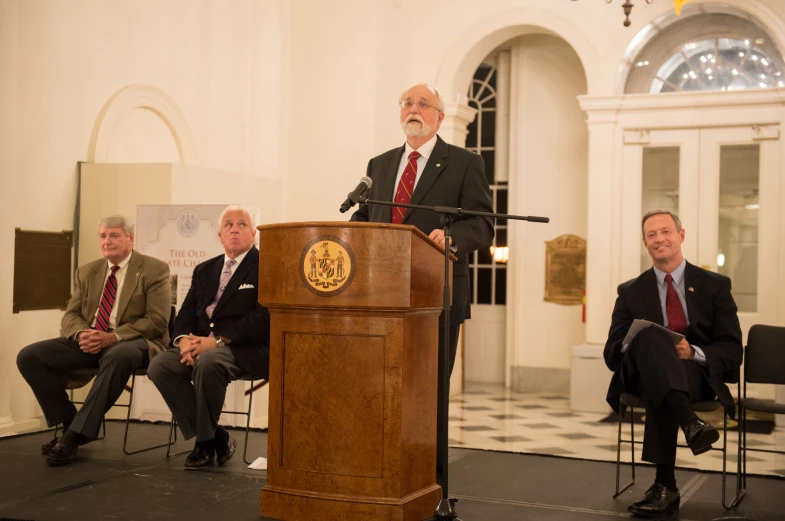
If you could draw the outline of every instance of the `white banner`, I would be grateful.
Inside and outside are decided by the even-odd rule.
[[[170,279],[172,287],[172,304],[179,310],[190,287],[193,270],[200,263],[223,253],[224,249],[218,237],[220,226],[219,217],[227,205],[137,205],[136,250],[167,262],[170,268]]]

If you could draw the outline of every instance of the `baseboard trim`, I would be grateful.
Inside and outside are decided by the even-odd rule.
[[[511,367],[511,390],[519,392],[526,392],[545,391],[569,394],[570,388],[570,369],[566,368],[549,368],[518,366]]]

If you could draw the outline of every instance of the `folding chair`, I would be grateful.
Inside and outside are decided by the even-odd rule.
[[[634,433],[634,408],[645,409],[645,403],[641,397],[633,394],[623,393],[620,399],[620,412],[618,424],[616,478],[616,491],[613,497],[615,499],[635,483],[635,445],[642,445],[643,441],[636,441]],[[712,450],[723,452],[722,489],[722,506],[728,510],[734,506],[735,498],[730,504],[726,504],[727,452],[727,413],[723,412],[724,423],[722,448],[712,448]],[[621,443],[631,443],[631,481],[620,489],[621,449]],[[723,406],[718,400],[696,402],[691,405],[695,412],[712,412]],[[622,439],[622,424],[627,406],[630,410],[630,422],[631,438],[627,439]],[[680,444],[678,447],[688,448],[688,446]]]
[[[746,495],[746,453],[750,451],[780,454],[785,454],[784,451],[747,447],[747,411],[753,411],[777,414],[785,414],[785,403],[747,397],[747,383],[785,385],[785,327],[781,327],[761,325],[753,325],[750,329],[745,353],[743,395],[739,403],[740,424],[739,429],[739,448],[738,455],[739,461],[737,473],[738,489],[737,496],[733,506],[738,506]]]
[[[243,461],[247,464],[252,463],[247,459],[248,440],[250,429],[250,422],[252,411],[252,398],[255,391],[267,385],[268,381],[264,379],[257,380],[252,376],[239,378],[238,380],[250,382],[250,388],[243,392],[249,397],[247,411],[238,411],[222,410],[220,414],[227,414],[244,415],[247,417],[245,429],[245,434],[243,456]],[[176,423],[173,417],[170,431],[170,435],[167,453],[167,457],[173,457],[190,451],[191,449],[177,452],[171,452],[172,447],[176,440]]]
[[[147,367],[143,367],[135,370],[132,374],[130,387],[126,385],[125,390],[129,392],[129,399],[127,404],[117,403],[113,404],[113,407],[127,408],[127,413],[125,421],[125,430],[122,450],[125,454],[130,455],[168,446],[168,443],[161,444],[131,451],[127,450],[127,445],[130,423],[130,415],[135,386],[135,382],[136,376],[146,376]],[[98,373],[98,368],[86,368],[74,370],[66,374],[66,380],[76,380],[88,378],[94,378]],[[76,405],[83,405],[84,401],[74,401],[73,396],[73,392],[74,388],[69,388],[72,403]],[[104,439],[106,435],[106,420],[104,416],[103,423],[103,435],[96,440]],[[55,426],[54,437],[57,438],[59,426]]]

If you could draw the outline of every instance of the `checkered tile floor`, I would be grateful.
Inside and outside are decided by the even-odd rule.
[[[594,460],[616,461],[617,423],[600,423],[607,414],[570,411],[569,396],[552,393],[517,393],[495,385],[468,383],[463,394],[452,397],[450,405],[449,428],[450,447],[554,455]],[[723,453],[714,450],[697,457],[687,448],[678,448],[676,463],[679,467],[718,471],[722,469]],[[785,456],[765,453],[747,453],[748,473],[785,475]],[[748,446],[773,450],[785,450],[785,429],[781,426],[770,434],[748,434]],[[736,430],[728,432],[728,470],[735,473],[738,440]],[[622,461],[630,461],[630,444],[622,444]],[[635,437],[642,440],[643,424],[635,424]],[[629,421],[622,430],[623,437],[629,439]],[[641,445],[636,445],[636,461],[640,461]],[[722,437],[713,447],[722,448]],[[683,434],[679,433],[680,443],[684,443]]]

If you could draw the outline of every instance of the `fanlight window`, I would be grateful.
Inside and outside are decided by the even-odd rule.
[[[651,36],[631,63],[625,89],[627,93],[656,93],[695,91],[726,91],[785,87],[785,63],[773,39],[757,24],[748,18],[726,13],[700,13],[672,23]]]
[[[680,50],[662,64],[651,83],[649,92],[653,93],[681,91],[740,90],[755,88],[785,87],[785,80],[782,76],[782,60],[778,57],[772,57],[748,38],[744,40],[725,38],[714,39],[688,43]]]

